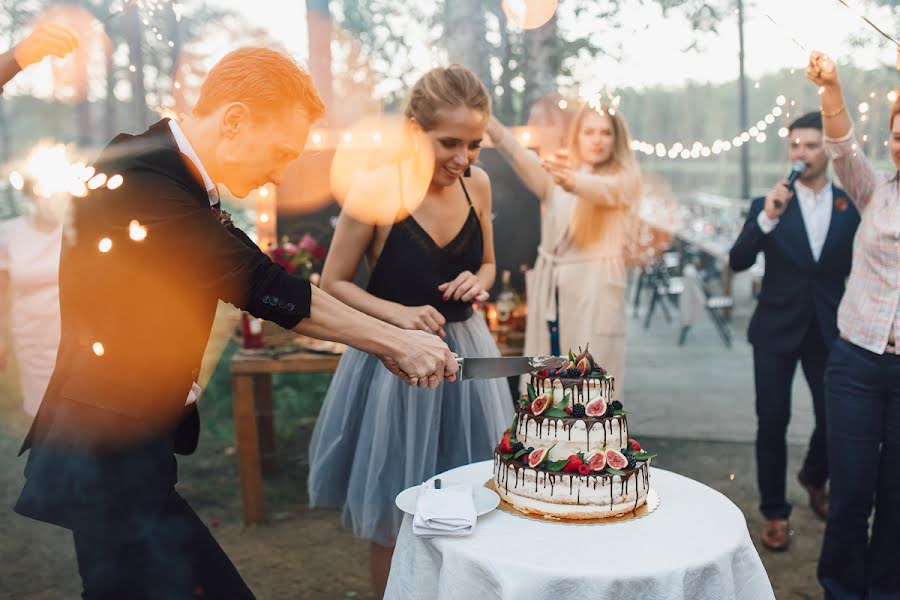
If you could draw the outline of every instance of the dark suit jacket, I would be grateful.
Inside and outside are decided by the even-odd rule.
[[[836,314],[851,268],[853,239],[860,220],[859,213],[845,192],[835,186],[833,190],[834,202],[830,225],[819,260],[814,260],[801,210],[796,197],[791,200],[775,229],[764,235],[756,220],[764,205],[764,198],[754,199],[742,231],[730,252],[730,267],[736,272],[745,270],[754,264],[758,252],[763,251],[765,258],[765,272],[757,306],[748,329],[748,341],[758,348],[777,353],[789,353],[798,349],[813,319],[826,345],[830,347],[838,335]]]
[[[20,514],[73,529],[134,531],[157,511],[177,480],[173,450],[192,451],[200,429],[196,409],[183,407],[192,383],[196,379],[219,299],[290,329],[310,313],[310,282],[291,276],[272,262],[239,230],[222,224],[210,208],[207,192],[193,166],[179,151],[165,119],[138,136],[120,135],[103,151],[95,164],[98,172],[123,175],[125,183],[115,191],[103,188],[74,201],[73,244],[63,243],[60,262],[61,337],[56,366],[37,416],[22,448],[30,450],[25,485],[15,509]],[[133,219],[146,227],[149,233],[143,242],[129,239],[129,224]],[[103,254],[97,247],[103,237],[112,240],[112,250]],[[100,357],[93,349],[98,342],[104,348]]]

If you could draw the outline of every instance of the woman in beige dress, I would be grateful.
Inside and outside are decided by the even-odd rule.
[[[622,400],[624,388],[626,268],[623,256],[628,233],[635,221],[640,195],[640,176],[626,124],[619,112],[601,107],[584,106],[574,119],[568,150],[560,151],[551,159],[545,161],[521,145],[504,126],[492,117],[487,132],[495,146],[541,202],[541,237],[535,266],[526,276],[528,303],[524,355],[559,354],[589,343],[592,355],[616,380],[616,396]],[[551,334],[557,334],[559,349],[551,347]]]

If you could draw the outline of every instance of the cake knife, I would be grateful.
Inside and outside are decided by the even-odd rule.
[[[527,373],[532,371],[546,369],[550,370],[562,367],[570,362],[564,357],[553,357],[542,356],[538,357],[513,357],[457,358],[459,369],[457,376],[458,380],[503,378]]]

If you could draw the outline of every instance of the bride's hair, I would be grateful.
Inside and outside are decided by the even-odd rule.
[[[413,119],[426,131],[434,129],[440,121],[441,112],[463,106],[477,110],[489,117],[491,110],[491,100],[483,84],[473,72],[464,66],[454,64],[449,66],[432,69],[419,78],[410,91],[406,103],[404,113],[407,118]]]

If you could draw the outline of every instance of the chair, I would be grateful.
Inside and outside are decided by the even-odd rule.
[[[706,277],[692,264],[687,264],[684,270],[683,279],[684,289],[680,299],[679,307],[682,326],[678,341],[678,346],[683,346],[689,331],[701,312],[705,310],[711,319],[726,347],[731,347],[732,335],[723,312],[733,307],[734,301],[731,295],[715,295],[710,292]]]

